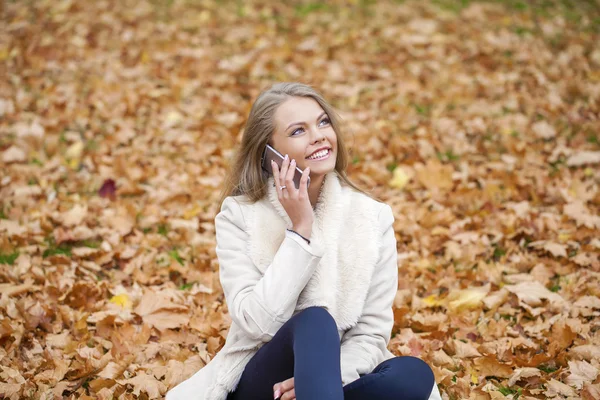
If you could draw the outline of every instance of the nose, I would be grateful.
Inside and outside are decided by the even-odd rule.
[[[316,127],[312,129],[311,128],[312,134],[312,143],[317,143],[321,141],[326,137],[320,128]]]

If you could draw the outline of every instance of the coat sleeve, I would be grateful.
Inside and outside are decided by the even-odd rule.
[[[267,342],[273,337],[278,330],[292,315],[301,292],[311,277],[323,254],[323,249],[312,239],[310,245],[297,235],[288,231],[272,262],[263,275],[253,262],[247,252],[248,238],[247,229],[240,205],[231,195],[224,200],[220,211],[215,218],[216,248],[220,271],[220,280],[225,296],[231,318],[249,337]]]
[[[379,360],[383,360],[388,353],[387,346],[389,342],[394,321],[392,306],[397,291],[398,277],[396,240],[393,227],[394,218],[390,205],[384,205],[379,214],[379,224],[382,234],[382,242],[379,259],[374,270],[362,314],[356,325],[346,331],[342,338],[341,349],[341,363],[342,381],[345,385],[359,378],[359,374],[368,374],[377,366]]]

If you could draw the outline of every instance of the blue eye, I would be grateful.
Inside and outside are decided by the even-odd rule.
[[[323,124],[321,123],[326,122],[326,124],[329,124],[330,122],[329,118],[323,118],[325,119],[321,120],[320,124]]]
[[[291,136],[294,136],[295,133],[303,129],[304,128],[299,128],[295,130],[291,133],[290,137]]]

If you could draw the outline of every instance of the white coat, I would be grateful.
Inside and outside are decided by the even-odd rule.
[[[220,279],[232,321],[225,345],[206,366],[167,393],[166,400],[225,400],[229,392],[234,391],[247,363],[260,347],[269,341],[289,318],[307,307],[318,306],[326,308],[336,321],[340,338],[342,384],[347,384],[370,372],[380,363],[395,356],[387,349],[394,321],[392,306],[398,288],[397,248],[393,226],[394,217],[390,207],[341,184],[336,171],[326,174],[317,204],[309,245],[302,238],[284,228],[292,228],[291,220],[278,200],[272,177],[268,181],[268,195],[252,205],[245,196],[230,196],[225,199],[215,220],[217,246],[216,251],[220,267]],[[442,399],[435,383],[430,399]]]

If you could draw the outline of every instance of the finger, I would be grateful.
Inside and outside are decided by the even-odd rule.
[[[281,184],[285,184],[283,182],[285,179],[286,174],[289,167],[289,161],[290,163],[289,156],[286,154],[281,166],[280,170]]]
[[[293,377],[281,382],[280,388],[282,392],[286,392],[294,388],[294,379]]]
[[[280,387],[281,385],[281,383],[277,383],[273,386],[273,390],[275,398],[281,398],[282,393],[283,393]]]
[[[278,165],[274,162],[276,161],[271,160],[274,182],[278,196],[281,196],[280,181]]]
[[[299,191],[300,195],[307,195],[308,185],[308,179],[310,172],[310,167],[306,167],[303,172],[300,181],[300,186]]]
[[[291,162],[288,170],[285,177],[285,185],[289,188],[295,188],[295,186],[293,180],[294,175],[296,170],[296,162],[294,158]]]
[[[295,389],[288,390],[290,391],[285,392],[281,398],[281,400],[293,400],[296,398],[295,393]]]

